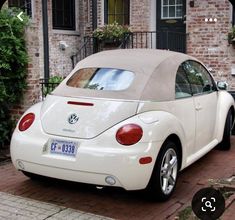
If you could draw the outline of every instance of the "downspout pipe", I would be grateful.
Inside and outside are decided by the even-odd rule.
[[[48,83],[50,77],[49,66],[49,47],[48,30],[48,13],[47,0],[42,0],[42,16],[43,36],[43,42],[44,60],[44,75],[45,83]]]
[[[97,27],[97,0],[92,0],[92,26],[93,32]]]

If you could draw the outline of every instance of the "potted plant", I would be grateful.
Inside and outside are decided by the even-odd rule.
[[[95,37],[98,41],[98,42],[102,44],[103,47],[117,47],[121,45],[121,43],[127,34],[130,34],[131,32],[128,26],[119,25],[117,22],[113,22],[115,23],[108,24],[101,27],[98,27],[93,33],[93,37]]]
[[[234,49],[235,47],[235,26],[233,26],[228,34],[228,42],[230,45],[231,43]]]

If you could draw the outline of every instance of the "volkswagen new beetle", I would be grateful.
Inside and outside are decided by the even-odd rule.
[[[146,189],[153,196],[159,200],[165,200],[169,198],[174,190],[179,171],[190,165],[216,146],[227,151],[230,147],[230,138],[234,115],[234,101],[231,95],[225,91],[219,90],[213,78],[203,64],[193,57],[183,54],[169,51],[141,49],[131,50],[120,50],[106,51],[92,55],[78,63],[74,70],[68,76],[45,100],[29,108],[21,118],[13,134],[11,142],[11,155],[14,166],[28,176],[38,175],[104,186],[112,186],[121,187],[127,190],[135,190]]]

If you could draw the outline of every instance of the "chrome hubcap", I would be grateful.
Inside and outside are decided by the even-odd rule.
[[[176,182],[178,165],[177,155],[174,149],[168,149],[165,154],[162,161],[160,174],[161,188],[163,193],[166,194],[170,194],[173,189]]]

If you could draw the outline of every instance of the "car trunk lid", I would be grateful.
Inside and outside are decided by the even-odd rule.
[[[64,97],[52,95],[48,95],[42,106],[41,114],[42,128],[47,134],[54,135],[78,138],[82,138],[86,139],[93,138],[97,136],[106,130],[118,123],[136,114],[136,111],[138,106],[138,102],[131,101],[113,100],[104,99],[84,98],[74,98]]]

